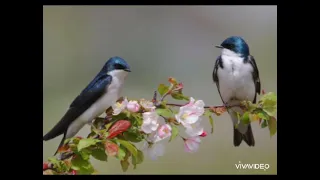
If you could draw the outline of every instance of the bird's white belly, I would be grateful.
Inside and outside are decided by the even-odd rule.
[[[123,83],[122,81],[116,78],[112,79],[112,83],[108,86],[107,93],[106,93],[101,97],[93,104],[82,114],[74,121],[71,124],[68,129],[67,133],[66,138],[74,136],[84,125],[92,122],[92,120],[104,113],[104,111],[114,104],[119,99],[120,93],[122,89]]]
[[[246,100],[253,101],[255,94],[255,86],[252,75],[253,67],[248,63],[243,63],[243,59],[240,57],[222,56],[223,60],[223,69],[221,68],[218,69],[219,87],[220,94],[223,101],[229,105],[234,105],[239,104],[240,101]],[[238,123],[238,118],[236,112],[243,114],[242,108],[237,107],[233,107],[228,110],[234,125]],[[238,127],[239,132],[244,133],[247,131],[247,125],[240,123]]]
[[[248,63],[244,64],[242,58],[238,57],[222,56],[223,60],[223,69],[221,68],[218,69],[219,86],[219,90],[222,98],[224,102],[231,103],[234,99],[242,101],[243,100],[248,100],[253,101],[255,94],[255,86],[252,75],[253,67]]]

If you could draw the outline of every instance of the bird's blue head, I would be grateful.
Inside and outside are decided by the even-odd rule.
[[[116,56],[115,57],[111,57],[105,64],[101,71],[102,73],[106,73],[114,70],[123,70],[129,72],[131,72],[130,66],[128,64],[125,60],[120,57]]]
[[[242,56],[248,56],[250,54],[249,49],[249,47],[247,43],[241,37],[237,36],[231,36],[223,41],[220,46],[215,46],[218,48],[224,48],[232,51],[236,53],[241,55]]]

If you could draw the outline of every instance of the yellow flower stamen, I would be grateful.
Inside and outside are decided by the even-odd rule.
[[[189,114],[188,113],[184,113],[181,117],[183,119],[184,119],[188,118]]]
[[[164,131],[167,135],[169,133],[169,129],[168,128],[164,128],[163,132]]]
[[[121,108],[122,106],[122,104],[118,102],[117,101],[116,106],[117,108]]]

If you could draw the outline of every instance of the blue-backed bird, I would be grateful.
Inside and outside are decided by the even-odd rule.
[[[65,140],[74,136],[87,124],[91,124],[92,120],[104,113],[104,111],[114,104],[120,98],[120,94],[124,84],[124,82],[129,72],[131,72],[130,67],[126,61],[120,57],[115,56],[111,58],[105,63],[103,67],[100,71],[95,77],[85,88],[73,101],[64,115],[61,119],[43,138],[44,142],[50,140],[62,134],[64,135],[59,145],[58,149],[63,145]],[[53,154],[56,155],[58,150]]]
[[[233,124],[233,142],[234,146],[239,146],[243,140],[250,146],[255,146],[255,141],[254,136],[252,130],[251,124],[245,124],[241,122],[238,125],[238,118],[237,111],[241,116],[244,112],[239,106],[233,106],[240,103],[240,102],[245,100],[250,101],[254,103],[256,102],[257,94],[260,94],[261,83],[260,81],[258,68],[254,58],[250,53],[248,44],[246,43],[244,39],[238,36],[231,36],[224,40],[221,44],[216,47],[221,49],[221,53],[216,60],[213,71],[213,80],[216,85],[221,98],[223,102],[226,106],[231,106],[235,107],[228,108],[228,112],[232,120]]]

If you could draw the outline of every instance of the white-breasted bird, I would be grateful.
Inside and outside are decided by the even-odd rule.
[[[216,84],[221,98],[224,104],[230,106],[238,104],[244,100],[248,100],[254,103],[256,102],[257,94],[260,94],[261,85],[258,68],[254,58],[250,53],[248,44],[244,40],[244,39],[238,36],[231,36],[223,41],[217,48],[221,48],[221,54],[216,60],[213,71],[213,80]],[[228,112],[232,120],[233,124],[233,142],[234,146],[239,146],[243,140],[250,146],[255,146],[255,141],[254,136],[252,130],[251,124],[245,124],[240,121],[240,124],[238,124],[238,115],[234,112],[238,112],[241,116],[243,114],[243,110],[239,107],[231,107],[233,108],[228,108]]]
[[[76,135],[79,131],[86,124],[90,124],[92,120],[104,113],[104,111],[114,104],[120,97],[120,93],[123,87],[124,82],[129,72],[131,72],[130,67],[126,61],[120,57],[115,56],[111,58],[105,63],[103,67],[93,80],[86,87],[73,101],[65,114],[62,118],[43,138],[44,142],[50,140],[62,134],[64,135],[59,145],[58,149],[64,144],[64,140],[72,137]],[[57,150],[54,155],[59,151]]]

